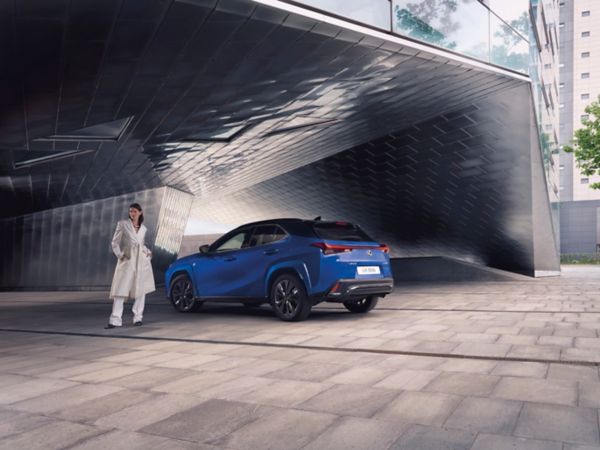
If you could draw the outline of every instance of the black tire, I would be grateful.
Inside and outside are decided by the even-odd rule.
[[[353,313],[366,313],[372,310],[378,303],[379,297],[375,296],[370,296],[359,300],[347,301],[343,303],[348,310]]]
[[[299,278],[292,274],[282,274],[276,278],[271,287],[269,299],[272,307],[278,318],[285,321],[299,321],[304,320],[309,316],[312,306],[307,294],[305,286]]]
[[[187,274],[180,274],[172,280],[170,288],[170,299],[173,306],[178,312],[186,312],[197,311],[202,306],[202,302],[200,302],[195,299],[193,285]]]

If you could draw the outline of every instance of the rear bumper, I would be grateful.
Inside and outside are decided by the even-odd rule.
[[[358,299],[373,295],[383,296],[392,292],[394,284],[393,278],[383,278],[379,279],[339,279],[326,294],[323,300],[330,302],[341,302],[349,300]]]

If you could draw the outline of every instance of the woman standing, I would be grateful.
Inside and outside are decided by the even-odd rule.
[[[113,300],[112,312],[106,329],[122,326],[122,317],[124,301],[129,297],[135,299],[132,309],[134,325],[141,327],[145,302],[145,295],[155,290],[154,278],[150,261],[152,252],[144,245],[144,240],[147,229],[143,224],[144,217],[141,206],[134,202],[129,208],[129,219],[118,222],[112,241],[112,249],[118,259],[111,286],[110,296]]]

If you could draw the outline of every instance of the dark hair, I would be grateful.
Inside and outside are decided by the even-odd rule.
[[[138,224],[141,226],[144,220],[144,217],[141,206],[137,203],[133,203],[131,204],[130,204],[129,208],[134,208],[141,212],[141,213],[138,220]]]

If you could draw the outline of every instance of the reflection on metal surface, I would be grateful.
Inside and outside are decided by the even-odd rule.
[[[533,275],[535,270],[558,270],[558,253],[551,223],[539,147],[531,148],[531,136],[536,136],[529,87],[525,85],[489,97],[457,110],[442,115],[256,185],[231,195],[220,197],[211,202],[197,201],[192,209],[192,217],[235,224],[281,216],[313,217],[320,215],[327,219],[358,221],[375,238],[390,245],[394,256],[446,256]],[[533,186],[531,180],[532,172],[535,176]]]
[[[45,141],[49,140],[64,141],[79,141],[83,142],[92,141],[118,141],[132,121],[134,117],[128,117],[126,118],[87,127],[61,134],[52,135],[44,138],[37,138],[36,141]]]
[[[51,210],[15,218],[0,220],[0,287],[4,289],[105,289],[110,285],[116,260],[109,246],[117,221],[126,218],[129,205],[134,202],[141,204],[147,228],[146,245],[154,251],[152,263],[157,283],[163,282],[165,269],[176,258],[187,220],[192,199],[191,195],[168,188],[160,188]]]
[[[26,159],[19,159],[14,161],[13,164],[14,168],[17,169],[27,167],[34,165],[45,163],[68,157],[73,156],[77,156],[96,151],[94,150],[71,150],[62,152],[49,154],[46,152],[38,152],[39,156],[35,157],[31,157],[31,153],[36,153],[34,152],[29,152],[25,155],[18,155],[21,156],[30,156]]]

